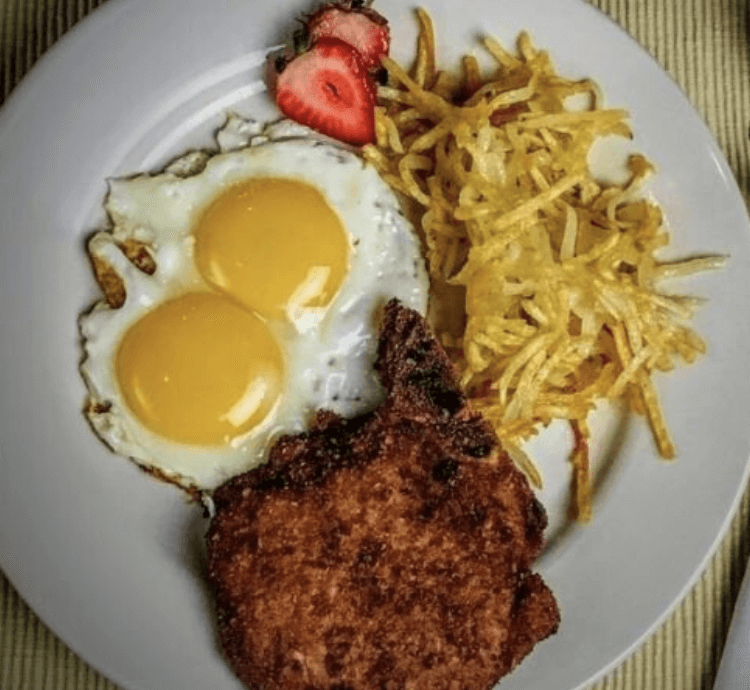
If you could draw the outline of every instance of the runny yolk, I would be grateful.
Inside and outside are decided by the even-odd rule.
[[[196,263],[205,280],[246,306],[269,318],[283,318],[301,307],[326,307],[340,288],[348,268],[349,243],[341,220],[320,192],[309,184],[286,178],[253,178],[232,186],[208,206],[201,215],[194,230]]]
[[[260,318],[220,294],[207,292],[186,294],[166,302],[149,312],[130,328],[119,345],[115,362],[120,388],[131,411],[152,431],[179,442],[209,445],[226,443],[253,428],[266,417],[280,394],[283,376],[282,354],[271,332]]]

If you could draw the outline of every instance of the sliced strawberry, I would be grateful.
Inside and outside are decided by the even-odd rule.
[[[365,67],[369,70],[379,68],[382,57],[388,54],[390,42],[390,34],[387,20],[371,8],[355,5],[351,1],[324,5],[307,20],[307,30],[312,43],[324,38],[337,38],[349,44],[359,52]]]
[[[310,50],[292,59],[277,77],[276,86],[276,102],[279,109],[288,117],[336,139],[358,145],[371,142],[374,138],[375,87],[356,50],[341,40],[335,39],[319,39]]]

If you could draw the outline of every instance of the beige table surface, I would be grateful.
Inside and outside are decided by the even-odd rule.
[[[750,0],[593,0],[594,4],[615,19],[673,75],[715,134],[747,200],[750,200]],[[750,495],[748,491],[725,539],[698,583],[674,613],[638,651],[590,690],[704,690],[712,686],[750,546]],[[115,690],[116,686],[98,674],[57,639],[24,603],[0,571],[0,690]],[[106,0],[0,0],[0,100],[4,101],[33,64],[63,34]]]

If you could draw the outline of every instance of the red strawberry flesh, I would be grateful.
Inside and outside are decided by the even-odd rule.
[[[339,39],[319,39],[309,51],[298,56],[290,62],[278,77],[276,87],[276,103],[280,110],[288,117],[336,139],[357,145],[367,144],[374,139],[375,88],[356,50]]]
[[[386,19],[370,8],[353,9],[343,5],[332,4],[324,6],[307,21],[307,28],[312,42],[325,38],[337,38],[349,44],[359,52],[366,69],[377,69],[380,65],[381,57],[388,54],[390,39],[389,29]]]

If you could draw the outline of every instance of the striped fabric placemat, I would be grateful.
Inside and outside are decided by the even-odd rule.
[[[750,11],[748,0],[593,0],[593,4],[616,20],[670,72],[709,125],[726,156],[746,199],[750,201]],[[727,535],[700,580],[676,611],[640,649],[590,690],[708,690],[713,682],[745,565],[750,553],[750,490],[743,500]],[[116,690],[116,686],[96,672],[59,641],[24,603],[0,571],[0,690]],[[0,0],[0,102],[4,101],[37,59],[76,23],[106,0]]]

